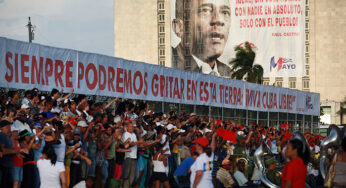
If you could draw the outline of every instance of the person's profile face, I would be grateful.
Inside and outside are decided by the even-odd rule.
[[[287,158],[291,158],[297,151],[293,149],[292,144],[290,143],[288,143],[287,146],[285,153],[285,155]]]
[[[224,50],[225,45],[227,41],[231,23],[231,9],[229,0],[193,0],[191,4],[191,14],[190,16],[192,21],[191,24],[192,40],[192,53],[202,60],[207,62],[211,60],[215,60],[216,58],[220,57]]]

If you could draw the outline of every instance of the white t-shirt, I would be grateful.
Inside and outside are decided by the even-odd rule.
[[[12,126],[14,126],[17,130],[18,128],[19,132],[24,131],[22,130],[26,130],[31,133],[32,133],[32,131],[30,127],[27,123],[22,123],[21,121],[17,120],[16,120]]]
[[[211,154],[211,157],[208,157],[206,153],[204,153],[199,156],[198,156],[196,160],[191,167],[191,172],[190,181],[191,187],[193,186],[196,174],[197,171],[202,170],[203,172],[203,174],[199,181],[197,185],[197,188],[213,188],[212,177],[213,163],[214,153]]]
[[[122,139],[124,142],[129,138],[130,138],[130,142],[137,142],[137,138],[135,133],[124,132],[123,137],[122,135]],[[125,154],[126,158],[136,159],[137,157],[137,145],[136,145],[132,147],[130,147],[131,152],[126,152]]]
[[[169,141],[166,142],[166,139],[167,139],[167,135],[165,134],[163,134],[160,142],[162,144],[167,143],[164,145],[163,150],[166,150],[168,147],[168,150],[163,154],[167,155],[171,155],[169,144]]]
[[[59,188],[61,187],[60,180],[60,172],[64,172],[65,170],[64,164],[61,162],[56,162],[56,164],[54,165],[52,165],[50,160],[44,159],[40,159],[37,161],[37,165],[39,172],[41,184],[40,188]]]
[[[244,175],[243,173],[237,170],[234,174],[234,177],[237,182],[239,185],[240,186],[245,186],[245,185],[248,181],[248,180]]]
[[[57,156],[57,161],[62,162],[64,162],[66,148],[66,144],[65,139],[63,134],[60,134],[60,139],[58,140],[62,143],[58,144],[54,144],[53,147],[55,152]]]

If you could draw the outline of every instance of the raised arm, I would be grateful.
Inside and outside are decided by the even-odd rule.
[[[59,100],[62,101],[63,101],[67,99],[73,94],[74,90],[73,87],[72,89],[69,94],[68,94],[64,97]]]
[[[104,108],[105,109],[107,109],[109,107],[115,102],[119,100],[119,97],[116,97],[116,98],[109,102]]]
[[[215,132],[212,137],[211,148],[212,152],[215,152],[216,148],[216,143],[215,138],[216,140],[217,133]]]

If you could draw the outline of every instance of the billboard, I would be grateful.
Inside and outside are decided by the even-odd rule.
[[[204,74],[186,71],[113,57],[67,49],[57,48],[13,40],[0,37],[0,87],[24,89],[38,88],[43,91],[50,91],[54,88],[61,89],[68,91],[72,89],[78,94],[109,96],[134,99],[209,106],[270,112],[279,112],[294,113],[318,116],[320,111],[320,95],[318,94],[278,87],[268,86]]]
[[[172,64],[175,68],[208,74],[227,77],[231,77],[234,70],[228,63],[236,57],[235,46],[244,47],[245,42],[249,42],[256,55],[254,63],[261,65],[264,71],[264,77],[300,77],[305,75],[305,61],[305,0],[171,0],[171,32]]]

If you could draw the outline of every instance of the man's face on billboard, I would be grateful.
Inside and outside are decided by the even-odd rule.
[[[231,21],[231,9],[229,0],[191,0],[191,15],[190,13],[191,20],[190,24],[192,35],[192,53],[202,60],[206,62],[212,61],[221,56],[223,52],[228,37]]]

